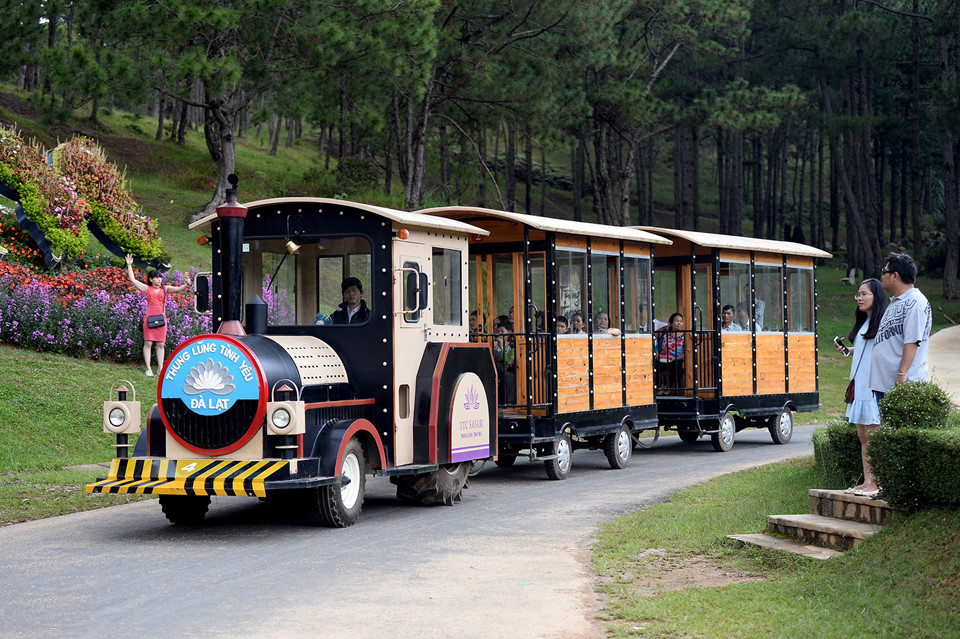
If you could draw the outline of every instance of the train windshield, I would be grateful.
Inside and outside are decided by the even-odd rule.
[[[372,317],[374,296],[370,294],[372,275],[371,244],[365,236],[345,236],[332,238],[299,238],[293,245],[285,239],[251,241],[246,245],[244,256],[244,273],[259,272],[260,295],[268,308],[268,326],[313,325],[345,326],[364,324]]]

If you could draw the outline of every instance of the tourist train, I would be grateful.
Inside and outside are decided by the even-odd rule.
[[[166,517],[178,525],[196,523],[206,515],[211,495],[254,496],[295,509],[327,526],[353,525],[361,512],[367,475],[389,476],[400,498],[432,505],[458,501],[473,469],[488,459],[503,467],[521,458],[542,464],[551,480],[569,476],[575,449],[602,449],[612,469],[629,465],[635,447],[650,447],[665,429],[675,429],[685,442],[709,434],[717,451],[729,451],[737,431],[749,426],[769,428],[775,444],[791,440],[794,412],[818,410],[815,261],[830,254],[803,245],[666,229],[615,227],[471,207],[445,207],[409,212],[333,199],[285,198],[238,204],[235,177],[226,202],[215,214],[191,224],[212,249],[211,272],[199,274],[195,283],[198,311],[211,313],[213,332],[187,340],[173,351],[160,375],[157,396],[141,430],[140,404],[125,385],[117,384],[104,406],[103,431],[116,435],[118,452],[107,477],[86,486],[87,492],[157,494]],[[359,293],[363,302],[348,314]]]

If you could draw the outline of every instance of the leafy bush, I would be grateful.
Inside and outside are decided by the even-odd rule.
[[[356,157],[348,157],[340,160],[336,172],[336,186],[339,191],[350,194],[377,187],[381,176],[380,170],[372,160]]]
[[[813,440],[816,465],[827,481],[827,489],[844,489],[860,482],[863,472],[861,446],[855,427],[843,418],[837,418],[824,428],[817,429],[813,435]]]
[[[908,427],[941,429],[946,427],[951,407],[950,399],[946,392],[933,382],[910,382],[896,387],[886,394],[880,404],[882,424],[890,428],[904,428]]]
[[[872,468],[883,490],[885,499],[895,507],[912,510],[928,507],[960,507],[960,430],[933,430],[917,428],[899,428],[881,427],[870,438],[868,448]]]
[[[36,145],[25,141],[16,131],[0,127],[0,181],[17,191],[20,203],[26,216],[40,228],[55,253],[73,258],[78,257],[83,251],[90,236],[85,221],[90,210],[87,201],[80,197],[72,178],[58,175],[47,165],[44,155]]]
[[[146,260],[160,258],[163,252],[163,245],[154,220],[143,214],[141,207],[136,203],[123,175],[106,158],[104,151],[93,140],[80,136],[60,145],[53,151],[53,163],[59,173],[74,180],[78,190],[91,205],[90,218],[111,240],[124,249]]]

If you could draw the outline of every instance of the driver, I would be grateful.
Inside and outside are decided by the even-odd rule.
[[[357,277],[347,277],[341,284],[343,303],[339,305],[340,310],[334,312],[332,316],[333,324],[361,324],[367,322],[373,314],[363,299],[363,285]]]

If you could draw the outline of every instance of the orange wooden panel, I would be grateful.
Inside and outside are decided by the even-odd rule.
[[[624,242],[624,252],[628,257],[635,256],[650,256],[650,245],[642,243],[628,242]]]
[[[557,235],[556,240],[556,244],[558,248],[567,248],[586,249],[587,241],[586,237],[581,236],[561,235]]]
[[[781,265],[782,267],[783,259],[782,254],[776,253],[771,254],[769,253],[755,252],[754,257],[754,263],[770,265]]]
[[[787,262],[788,266],[792,266],[813,267],[813,258],[806,256],[801,256],[787,255]]]
[[[752,380],[744,381],[730,382],[725,377],[723,385],[723,392],[725,396],[748,395],[753,395],[753,389]]]
[[[589,397],[588,393],[583,393],[576,395],[568,395],[560,394],[558,397],[558,409],[560,413],[565,413],[589,410]]]
[[[619,240],[607,238],[592,238],[591,245],[591,250],[607,252],[619,253],[620,247]]]
[[[725,260],[743,262],[749,262],[750,258],[750,255],[748,251],[741,251],[729,249],[723,249],[719,251],[719,257],[721,261]]]

